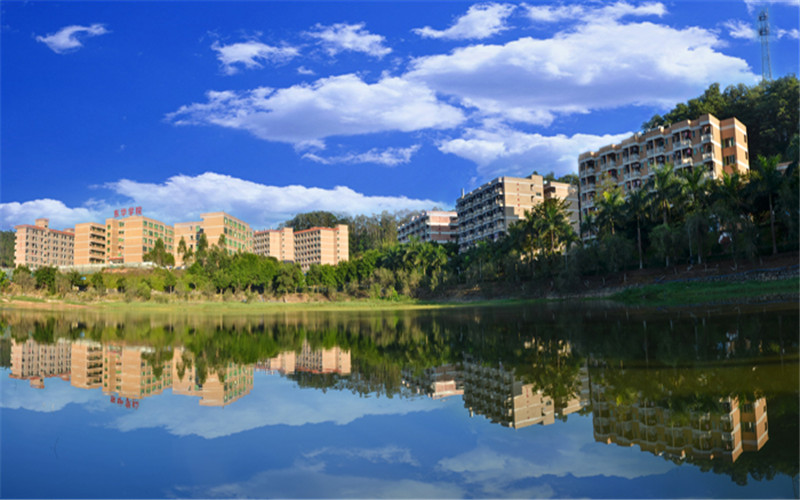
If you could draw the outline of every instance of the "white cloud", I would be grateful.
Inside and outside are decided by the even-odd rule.
[[[537,23],[550,23],[571,20],[616,20],[628,16],[663,16],[666,12],[664,5],[658,2],[651,2],[638,5],[632,5],[626,2],[617,2],[601,7],[592,7],[581,5],[523,5],[528,18]]]
[[[330,457],[343,457],[349,461],[356,459],[362,459],[374,463],[405,464],[413,466],[420,466],[419,461],[414,458],[408,448],[401,448],[394,445],[390,445],[379,448],[332,448],[328,447],[312,451],[303,455],[305,458]]]
[[[507,29],[505,22],[515,9],[514,5],[490,3],[473,5],[468,10],[466,14],[457,19],[453,25],[444,30],[437,30],[428,26],[411,30],[420,36],[427,38],[437,38],[457,40],[472,39],[482,39],[490,37]]]
[[[300,145],[319,144],[323,138],[338,135],[353,135],[392,131],[407,132],[430,128],[450,128],[461,123],[465,119],[461,110],[438,101],[434,92],[421,84],[394,77],[386,77],[374,84],[366,83],[354,74],[319,79],[312,84],[300,84],[283,89],[260,88],[245,92],[207,92],[207,102],[187,105],[166,116],[167,120],[177,125],[194,124],[209,124],[247,131],[262,139]]]
[[[303,158],[326,165],[341,164],[354,164],[371,163],[389,166],[396,166],[402,164],[409,163],[411,158],[419,149],[419,144],[405,148],[389,148],[382,150],[374,148],[364,153],[349,153],[344,155],[324,157],[313,153],[307,153],[303,155]]]
[[[315,72],[312,70],[303,66],[297,68],[297,73],[301,75],[315,75]]]
[[[104,221],[109,215],[110,210],[107,204],[102,202],[91,201],[81,207],[69,207],[61,201],[52,199],[38,199],[33,201],[0,203],[0,227],[7,228],[12,228],[16,225],[23,224],[33,224],[36,218],[49,218],[49,224],[50,228],[59,230],[72,227],[77,223],[95,221]]]
[[[557,114],[580,113],[629,105],[647,105],[668,106],[695,96],[715,81],[724,85],[732,83],[755,83],[759,80],[743,59],[726,55],[716,50],[723,44],[714,32],[698,27],[679,29],[647,22],[624,24],[609,19],[591,22],[557,33],[550,39],[522,38],[500,45],[477,45],[455,49],[452,53],[416,58],[404,78],[424,84],[442,94],[458,98],[463,105],[474,107],[483,115],[513,121],[549,125]],[[617,12],[627,10],[612,4],[607,9]],[[669,47],[669,55],[665,56],[664,47]]]
[[[250,41],[224,45],[220,45],[217,41],[210,47],[215,51],[225,73],[231,75],[238,72],[237,64],[242,64],[246,69],[263,68],[261,62],[273,62],[278,63],[287,61],[299,55],[299,51],[295,48],[290,46],[278,47],[271,46],[257,41]]]
[[[796,29],[785,30],[783,29],[776,29],[775,32],[777,38],[780,39],[785,37],[791,39],[797,40],[800,39],[800,30]]]
[[[577,168],[577,159],[579,154],[612,143],[617,143],[630,136],[630,133],[599,135],[584,134],[545,136],[537,133],[531,134],[518,131],[502,126],[496,126],[492,128],[476,129],[467,129],[461,137],[442,141],[438,148],[445,153],[450,153],[472,161],[478,165],[478,172],[484,178],[491,178],[499,175],[528,176],[535,170],[542,174],[552,171],[558,176],[575,172]]]
[[[81,207],[69,207],[59,200],[43,199],[24,202],[0,203],[0,227],[9,228],[19,224],[33,224],[36,218],[49,217],[51,228],[62,229],[81,222],[101,222],[112,216],[115,207],[142,206],[144,215],[158,219],[168,224],[199,219],[199,214],[211,211],[225,211],[248,222],[254,228],[273,227],[299,213],[317,210],[323,210],[354,215],[378,213],[384,211],[428,209],[433,206],[446,206],[450,204],[439,201],[409,198],[405,196],[369,196],[343,186],[327,189],[297,185],[283,186],[271,186],[211,172],[195,176],[175,175],[160,183],[146,183],[125,179],[109,183],[103,186],[113,192],[112,198],[125,202],[91,201]]]
[[[330,26],[317,24],[314,31],[308,31],[307,35],[320,41],[327,52],[332,56],[345,51],[362,52],[375,57],[381,58],[391,52],[390,48],[384,46],[385,40],[383,36],[370,33],[364,29],[365,23],[353,24],[338,23]]]
[[[800,7],[800,0],[744,0],[747,7],[748,13],[753,14],[757,10],[759,10],[772,4],[781,4]]]
[[[740,39],[757,40],[758,36],[758,32],[752,24],[745,21],[737,20],[730,20],[723,23],[723,27],[728,31],[730,37]]]
[[[350,214],[368,214],[407,209],[414,210],[446,205],[441,202],[408,198],[404,196],[368,196],[343,186],[326,189],[296,185],[286,186],[273,186],[261,184],[226,175],[208,172],[197,176],[176,175],[159,184],[139,182],[125,179],[106,185],[119,195],[127,197],[156,214],[165,222],[177,222],[197,219],[200,213],[221,210],[243,219],[256,229],[272,226],[302,212],[321,210]]]
[[[103,24],[93,24],[89,26],[72,25],[63,28],[57,32],[43,37],[37,35],[36,40],[45,44],[53,51],[60,54],[76,50],[82,46],[80,39],[101,35],[109,33]]]

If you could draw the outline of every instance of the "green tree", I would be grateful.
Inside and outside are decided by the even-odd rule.
[[[566,211],[569,207],[569,201],[555,198],[550,198],[534,207],[536,231],[540,236],[545,245],[545,249],[549,255],[554,255],[557,249],[566,247],[576,239]]]
[[[595,204],[598,210],[597,223],[601,235],[608,233],[614,236],[616,227],[622,222],[623,218],[625,201],[620,187],[616,185],[607,189],[603,190],[595,200]]]
[[[52,266],[45,266],[39,268],[34,272],[34,276],[37,288],[42,289],[46,289],[51,293],[55,293],[55,284],[56,275],[58,272],[56,268]]]
[[[15,258],[15,231],[0,231],[0,268],[10,268],[14,266]]]
[[[639,269],[643,269],[643,256],[642,233],[641,229],[643,220],[649,208],[649,198],[648,193],[645,189],[641,188],[629,192],[625,206],[627,217],[636,221],[637,247],[639,263]]]
[[[12,277],[12,281],[21,288],[22,291],[29,291],[33,289],[35,285],[35,280],[30,270],[27,266],[17,266],[14,270]]]
[[[174,257],[171,253],[167,251],[164,243],[162,239],[158,238],[154,244],[154,247],[149,251],[143,255],[143,261],[148,262],[152,262],[159,266],[172,266],[175,264]]]
[[[784,180],[783,176],[777,168],[780,158],[777,154],[767,158],[759,154],[756,163],[750,172],[750,179],[749,186],[753,192],[753,198],[763,197],[767,199],[772,250],[773,255],[778,254],[775,224],[775,198],[779,193]]]

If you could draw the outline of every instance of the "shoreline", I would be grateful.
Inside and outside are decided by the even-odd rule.
[[[82,303],[72,300],[31,296],[0,296],[0,311],[5,310],[117,312],[168,312],[217,313],[222,312],[246,314],[255,314],[293,312],[312,312],[406,310],[432,310],[468,307],[489,307],[545,303],[610,301],[623,305],[663,307],[688,307],[701,305],[748,304],[800,301],[800,277],[794,276],[788,278],[765,280],[733,281],[675,281],[609,288],[581,294],[563,295],[549,295],[542,297],[516,296],[504,296],[489,298],[480,295],[471,297],[453,296],[440,299],[405,299],[397,301],[374,299],[359,299],[332,301],[318,301],[314,300],[298,301],[296,295],[292,300],[260,302],[187,301],[179,300],[164,302],[149,301],[145,302],[103,301]]]

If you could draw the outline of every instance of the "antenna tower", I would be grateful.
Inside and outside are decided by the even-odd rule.
[[[759,13],[758,20],[758,32],[761,44],[762,79],[763,80],[772,80],[769,44],[769,18],[768,7],[766,7]]]

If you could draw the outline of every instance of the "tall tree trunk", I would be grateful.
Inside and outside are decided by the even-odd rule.
[[[642,243],[640,224],[638,217],[637,218],[637,240],[638,244],[639,264],[639,270],[643,269]]]
[[[770,218],[770,224],[772,243],[773,251],[773,255],[777,255],[776,235],[775,230],[775,226],[774,222],[775,222],[774,212],[773,208],[772,195],[770,194],[768,198],[769,202]]]

